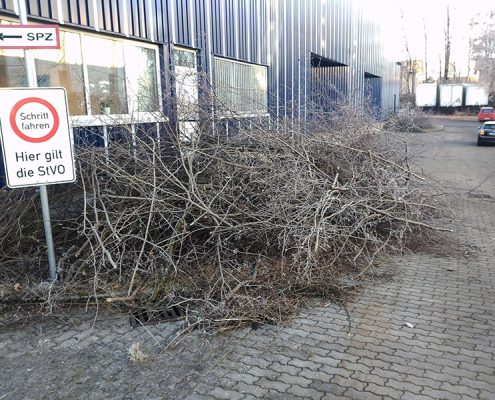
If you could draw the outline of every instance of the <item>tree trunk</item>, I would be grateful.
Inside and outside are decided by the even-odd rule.
[[[447,18],[445,36],[445,53],[444,74],[444,78],[446,82],[449,79],[448,74],[449,67],[450,53],[451,48],[450,31],[450,23],[449,6],[447,6]]]

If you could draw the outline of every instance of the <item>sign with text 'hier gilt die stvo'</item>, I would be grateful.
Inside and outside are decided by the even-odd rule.
[[[75,172],[72,139],[68,119],[66,93],[64,88],[48,88],[30,89],[19,88],[15,89],[0,89],[0,137],[8,187],[14,188],[71,182],[75,181]]]

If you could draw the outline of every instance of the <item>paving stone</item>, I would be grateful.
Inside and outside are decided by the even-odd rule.
[[[452,393],[447,391],[437,390],[427,387],[420,393],[427,396],[428,396],[434,399],[441,400],[460,400],[462,399],[461,395]]]
[[[405,393],[401,396],[400,400],[437,400],[432,397],[425,395],[418,394],[412,393]]]
[[[264,389],[275,390],[281,393],[283,393],[287,391],[287,390],[291,385],[291,383],[284,382],[279,380],[272,380],[264,378],[262,378],[257,382],[257,386],[258,386]]]
[[[316,363],[312,361],[297,359],[293,359],[288,362],[288,364],[289,364],[299,368],[304,369],[308,368],[314,370],[318,370],[322,365],[318,363]]]
[[[336,367],[341,361],[342,360],[333,357],[327,356],[325,357],[317,355],[312,355],[307,359],[323,366],[327,365],[329,366]]]
[[[250,394],[256,397],[261,398],[266,394],[267,390],[266,388],[263,388],[257,385],[251,384],[247,384],[244,382],[239,382],[231,388],[233,389],[231,390],[235,390],[243,394]]]
[[[350,378],[345,378],[341,376],[337,375],[335,375],[331,382],[332,383],[342,387],[351,388],[358,390],[363,390],[367,386],[367,382],[361,382],[357,380]]]
[[[388,386],[380,386],[374,383],[369,383],[367,387],[366,386],[366,391],[369,392],[376,394],[380,396],[386,396],[390,397],[394,399],[398,399],[402,396],[403,392],[401,391]]]
[[[207,394],[219,399],[235,400],[239,400],[243,398],[243,394],[240,393],[235,391],[229,390],[224,389],[219,387],[217,387],[213,389]]]
[[[344,394],[344,398],[348,399],[357,400],[382,400],[383,398],[382,396],[374,394],[370,392],[365,392],[354,389],[348,389]]]
[[[481,389],[487,391],[491,390],[494,386],[482,382],[474,381],[466,379],[461,379],[459,385],[453,385],[447,382],[443,382],[441,388],[443,390],[447,390],[447,391],[465,396],[469,396],[475,398],[477,397]]]
[[[377,375],[371,374],[367,374],[357,371],[352,374],[351,378],[359,381],[365,383],[371,382],[376,384],[379,385],[384,386],[386,383],[387,381],[388,380]]]
[[[279,380],[290,385],[298,385],[304,387],[308,387],[311,382],[311,380],[301,376],[290,375],[285,373],[283,373],[278,377],[278,381]]]
[[[405,393],[420,393],[423,388],[420,386],[410,382],[399,381],[394,379],[389,379],[386,384],[387,385],[382,385],[384,386],[395,389],[401,391]]]
[[[292,375],[296,375],[302,371],[302,368],[298,368],[291,365],[283,364],[277,363],[279,362],[274,362],[274,363],[270,365],[270,369],[280,373],[286,373]]]
[[[302,370],[299,374],[299,375],[308,379],[312,381],[317,380],[325,382],[330,382],[334,376],[322,371],[304,370]]]
[[[322,398],[324,394],[320,392],[310,388],[305,387],[301,387],[297,385],[293,385],[286,391],[289,393],[293,394],[298,397],[301,398],[306,398],[311,399],[318,400]]]
[[[333,367],[324,365],[319,370],[331,376],[336,375],[337,375],[341,376],[345,378],[349,378],[352,374],[354,371],[338,367]]]

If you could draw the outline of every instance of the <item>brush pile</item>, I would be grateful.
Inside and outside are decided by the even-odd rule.
[[[392,114],[388,117],[384,123],[384,128],[390,131],[401,132],[408,132],[415,133],[424,131],[426,129],[431,129],[433,125],[427,113],[414,109],[405,109],[398,112],[399,113]]]
[[[191,140],[123,140],[107,149],[88,146],[77,149],[78,181],[74,184],[49,187],[54,238],[62,283],[50,289],[50,295],[37,293],[51,308],[68,299],[107,301],[150,310],[162,310],[171,306],[183,308],[191,324],[220,328],[235,327],[256,323],[277,323],[288,320],[305,300],[314,296],[340,296],[351,281],[355,282],[371,267],[378,256],[402,251],[411,237],[430,227],[431,211],[422,180],[410,170],[404,145],[395,136],[375,131],[373,119],[346,107],[308,123],[273,124],[262,120],[240,123],[233,137],[204,129]],[[4,190],[0,191],[3,208],[0,218],[0,277],[3,287],[18,288],[7,292],[19,298],[32,296],[32,288],[47,272],[43,228],[36,190]]]

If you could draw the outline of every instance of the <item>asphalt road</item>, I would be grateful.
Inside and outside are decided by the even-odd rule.
[[[410,143],[410,151],[418,157],[418,161],[425,175],[431,177],[453,192],[457,191],[461,193],[472,191],[477,192],[490,192],[495,195],[495,145],[477,146],[477,133],[479,124],[474,116],[471,121],[441,118],[434,118],[435,124],[444,126],[444,130],[414,134],[407,139]]]

